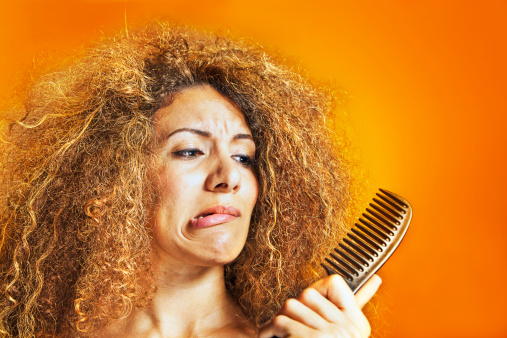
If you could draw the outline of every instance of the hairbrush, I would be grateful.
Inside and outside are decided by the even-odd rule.
[[[322,264],[329,275],[338,274],[342,276],[354,293],[384,264],[398,246],[407,231],[412,215],[412,207],[404,198],[386,190],[380,189],[369,206],[366,210],[339,244],[330,255],[330,258],[325,258],[326,264]]]

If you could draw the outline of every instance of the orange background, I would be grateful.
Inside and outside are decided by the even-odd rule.
[[[350,130],[368,177],[371,194],[380,186],[407,197],[414,207],[414,219],[406,238],[396,253],[381,271],[384,283],[380,292],[380,318],[377,323],[379,337],[507,337],[506,303],[507,247],[507,135],[507,1],[501,1],[416,1],[387,0],[381,1],[238,1],[10,1],[2,0],[0,7],[0,97],[8,97],[20,71],[27,70],[34,57],[44,51],[54,54],[66,53],[105,32],[116,31],[127,22],[132,23],[151,17],[163,17],[201,27],[229,29],[239,35],[250,37],[271,48],[275,47],[298,60],[318,80],[332,80],[350,93],[349,116]]]

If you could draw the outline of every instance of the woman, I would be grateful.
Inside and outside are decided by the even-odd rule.
[[[329,129],[334,97],[324,89],[316,87],[292,69],[267,56],[262,48],[239,41],[161,23],[101,42],[80,58],[40,76],[10,111],[14,121],[4,120],[2,195],[1,260],[0,333],[7,336],[251,336],[368,336],[370,328],[360,309],[369,300],[380,283],[376,276],[354,296],[340,277],[323,278],[319,264],[345,230],[355,201],[343,138]]]

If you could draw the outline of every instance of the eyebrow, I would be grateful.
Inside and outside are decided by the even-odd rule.
[[[206,137],[210,137],[211,135],[211,133],[202,130],[190,128],[179,128],[181,129],[177,129],[168,135],[167,138],[171,137],[172,136],[177,133],[184,132],[188,132],[196,134],[202,136]]]
[[[179,128],[172,132],[166,137],[169,138],[175,134],[177,133],[184,132],[188,132],[202,136],[207,137],[211,137],[211,133],[203,130],[191,128]],[[248,134],[244,134],[240,133],[240,134],[235,135],[233,139],[249,139],[253,141],[253,139],[252,135]]]

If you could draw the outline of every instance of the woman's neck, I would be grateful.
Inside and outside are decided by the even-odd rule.
[[[159,265],[154,266],[154,281],[157,289],[151,303],[148,307],[140,309],[134,309],[129,316],[116,322],[107,328],[106,335],[163,337],[179,337],[224,336],[224,332],[229,332],[235,336],[252,336],[256,333],[227,292],[225,286],[223,266],[206,267],[184,266],[175,267],[167,264]]]

